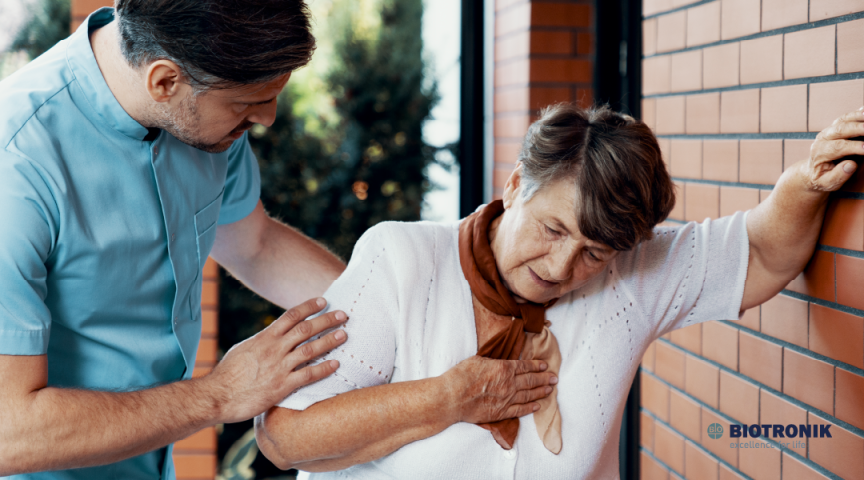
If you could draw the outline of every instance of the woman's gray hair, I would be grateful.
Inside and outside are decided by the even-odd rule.
[[[577,219],[579,228],[583,235],[617,250],[628,250],[641,241],[651,238],[654,227],[668,216],[675,203],[674,186],[662,160],[658,144],[652,132],[644,123],[626,115],[614,112],[607,106],[584,109],[570,103],[562,103],[544,108],[539,119],[528,128],[518,160],[522,167],[522,195],[527,201],[540,190],[558,181],[572,181],[577,189]]]
[[[306,4],[301,0],[115,0],[115,13],[121,38],[121,50],[128,63],[136,68],[160,59],[166,59],[178,64],[189,83],[199,91],[214,88],[227,88],[271,81],[306,65],[315,49],[315,40],[311,32],[310,15]]]

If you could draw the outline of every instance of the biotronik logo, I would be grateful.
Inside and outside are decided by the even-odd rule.
[[[757,440],[745,441],[738,440],[743,438],[762,439],[771,439],[781,447],[788,448],[798,448],[803,447],[807,444],[801,440],[785,441],[780,439],[812,438],[833,438],[830,429],[831,425],[812,425],[790,424],[786,425],[774,424],[729,424],[729,437],[736,440],[730,443],[730,448],[778,448],[775,444]],[[724,427],[718,423],[711,423],[707,429],[707,434],[712,439],[720,439],[724,433]]]

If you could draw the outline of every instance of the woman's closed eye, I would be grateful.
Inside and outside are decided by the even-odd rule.
[[[554,229],[553,229],[547,225],[544,224],[547,234],[551,235],[556,237],[561,235],[562,234],[558,231]]]

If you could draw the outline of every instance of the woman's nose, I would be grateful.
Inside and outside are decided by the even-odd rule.
[[[559,282],[568,280],[571,276],[573,271],[573,266],[578,250],[577,248],[562,248],[549,257],[549,263],[547,267],[549,274],[552,278],[548,279],[554,281]]]

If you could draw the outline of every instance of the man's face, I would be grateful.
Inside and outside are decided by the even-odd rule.
[[[227,89],[213,89],[194,95],[189,87],[180,101],[163,103],[156,127],[164,129],[182,142],[198,149],[211,153],[220,153],[225,151],[250,128],[255,124],[271,126],[275,119],[278,95],[282,90],[290,77],[290,73],[269,82]]]

